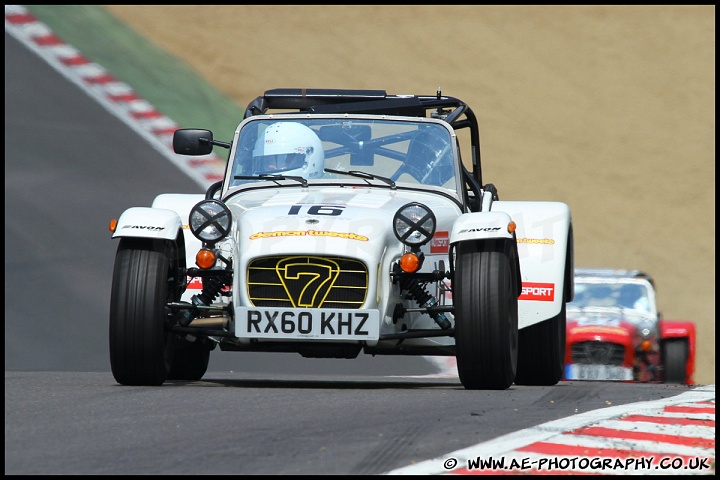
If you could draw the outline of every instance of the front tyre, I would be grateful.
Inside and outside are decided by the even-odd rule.
[[[116,256],[113,277],[110,307],[109,347],[110,351],[111,370],[116,381],[123,385],[157,386],[163,384],[167,378],[172,362],[174,336],[166,332],[165,325],[167,314],[165,306],[169,299],[171,276],[170,261],[164,247],[157,244],[162,242],[132,239],[121,239]]]
[[[663,340],[661,344],[661,357],[663,368],[663,383],[670,384],[686,384],[686,365],[688,356],[687,349],[687,342],[683,339],[676,338],[672,339]]]
[[[457,364],[460,381],[466,389],[485,389],[500,390],[509,388],[515,378],[518,350],[518,300],[513,288],[513,278],[511,262],[506,254],[496,251],[473,251],[471,246],[459,244],[453,286],[453,298],[455,305],[455,337]]]

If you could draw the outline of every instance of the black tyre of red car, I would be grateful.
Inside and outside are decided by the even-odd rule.
[[[466,389],[475,390],[479,389],[498,390],[506,389],[512,385],[516,373],[518,350],[518,309],[517,296],[514,292],[512,263],[507,255],[500,251],[475,251],[475,246],[459,244],[453,284],[453,296],[455,307],[455,334],[457,365],[460,381]]]
[[[663,367],[663,383],[672,384],[686,384],[686,366],[688,355],[688,346],[686,340],[676,338],[674,339],[666,339],[661,342],[661,359]]]
[[[167,251],[172,251],[164,242],[134,239],[121,239],[116,255],[113,277],[110,310],[109,344],[111,368],[115,380],[122,385],[157,386],[165,382],[171,367],[175,335],[167,332],[165,326],[167,316],[166,303],[177,299],[168,297],[174,289],[170,288],[171,266]]]

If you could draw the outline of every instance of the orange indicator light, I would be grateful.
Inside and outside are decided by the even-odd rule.
[[[401,258],[399,263],[402,270],[407,273],[413,273],[417,271],[420,267],[420,260],[416,254],[412,253],[405,253]]]
[[[215,265],[216,261],[216,257],[213,251],[206,249],[201,249],[196,256],[196,263],[200,268],[205,269],[210,269]]]

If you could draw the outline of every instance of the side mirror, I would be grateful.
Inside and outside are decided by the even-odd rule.
[[[175,153],[186,155],[202,155],[211,154],[213,147],[213,135],[211,131],[202,129],[179,129],[174,132],[173,139],[173,149]]]

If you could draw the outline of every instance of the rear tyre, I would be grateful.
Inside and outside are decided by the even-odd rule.
[[[168,375],[168,380],[173,380],[196,381],[201,379],[206,372],[208,367],[211,348],[207,341],[200,339],[190,342],[184,339],[178,337],[176,340],[172,366]]]
[[[113,277],[110,310],[109,344],[111,368],[115,380],[122,385],[132,385],[155,386],[163,384],[167,378],[172,362],[174,335],[166,333],[165,324],[168,315],[165,306],[168,301],[169,284],[171,280],[170,263],[164,247],[153,241],[130,239],[121,239],[116,256]]]
[[[505,254],[497,251],[473,251],[471,246],[465,247],[461,243],[458,247],[456,266],[453,285],[453,294],[455,306],[455,337],[457,364],[460,381],[466,389],[487,389],[498,390],[507,389],[513,382],[516,370],[518,350],[518,310],[517,295],[514,291],[511,262]]]
[[[549,386],[557,384],[562,378],[564,373],[566,342],[566,306],[563,298],[561,312],[550,319],[528,327],[519,331],[519,347],[517,373],[515,379],[515,385],[542,386]]]
[[[687,347],[687,342],[682,339],[668,339],[661,342],[661,357],[663,368],[663,383],[670,384],[686,384],[686,365],[688,356]]]

